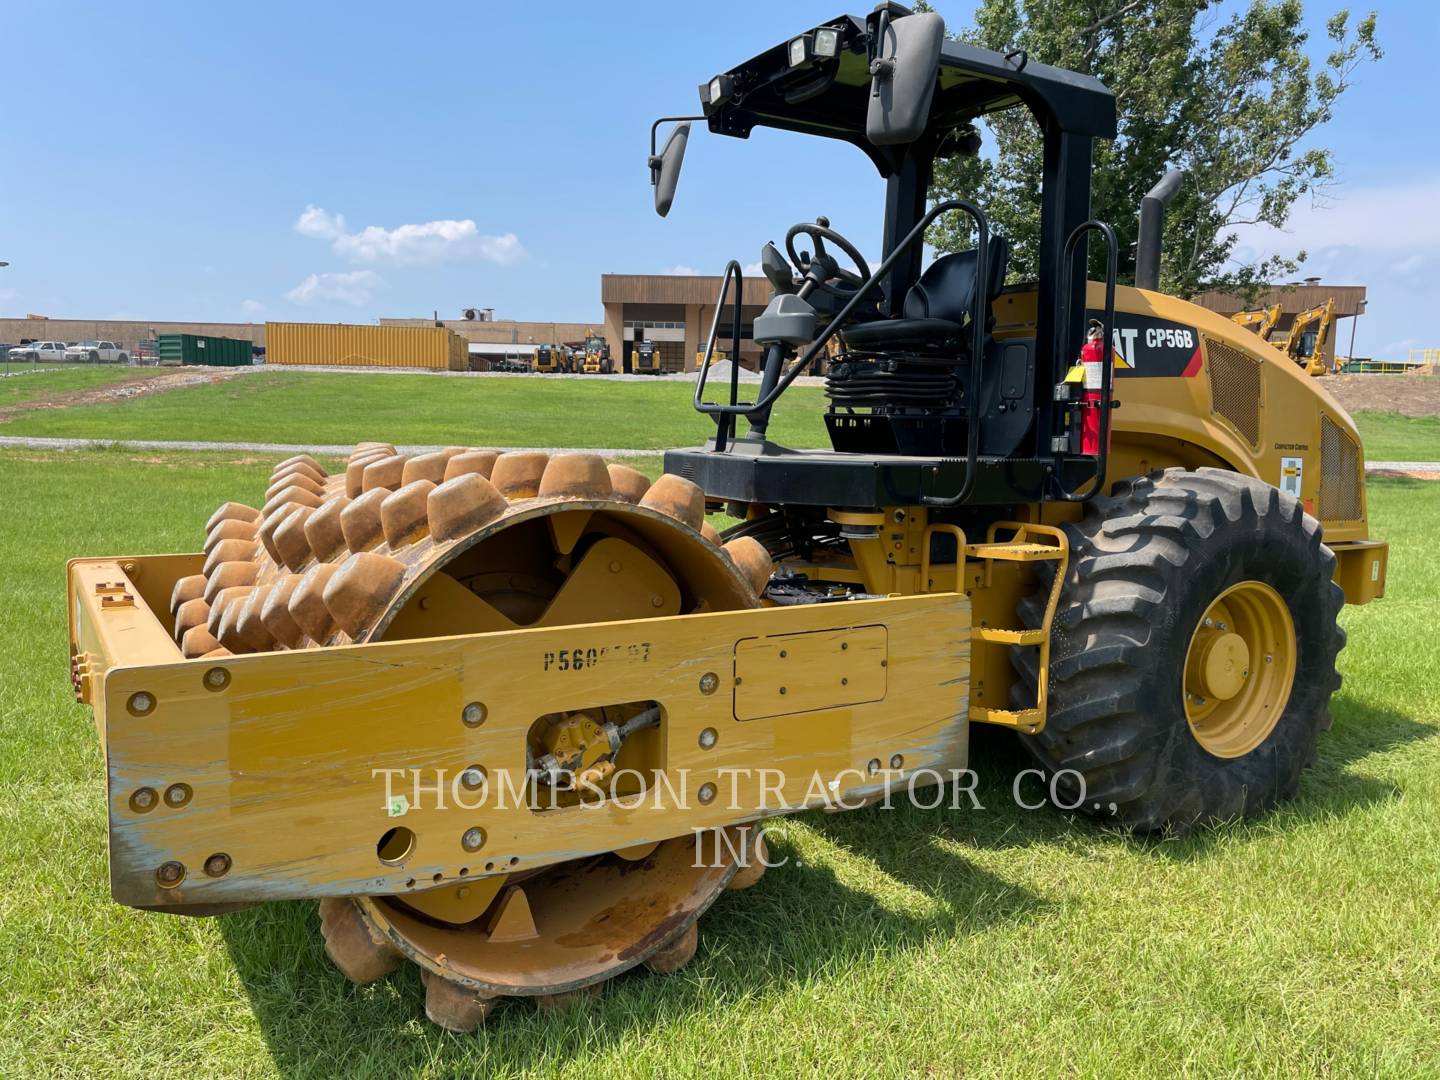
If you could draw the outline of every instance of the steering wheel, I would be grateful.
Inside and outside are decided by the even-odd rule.
[[[834,276],[826,280],[815,280],[816,287],[843,300],[849,300],[872,275],[865,259],[851,242],[829,227],[828,219],[820,216],[815,223],[799,223],[789,229],[785,237],[786,252],[791,262],[804,277],[808,272],[808,263],[801,260],[795,246],[796,237],[803,235],[810,237],[814,245],[816,258],[827,258],[834,266]],[[824,247],[827,239],[851,259],[858,273],[835,264]]]

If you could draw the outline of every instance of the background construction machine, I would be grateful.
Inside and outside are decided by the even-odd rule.
[[[1118,285],[1114,233],[1089,217],[1092,140],[1115,135],[1114,99],[1095,79],[945,40],[940,17],[885,4],[868,16],[834,18],[710,80],[701,91],[709,131],[742,138],[764,125],[855,144],[885,179],[884,258],[875,271],[824,218],[798,224],[760,256],[774,295],[752,334],[765,353],[754,401],[740,401],[737,370],[720,401],[709,401],[703,364],[695,404],[716,426],[706,445],[669,452],[659,481],[587,454],[502,453],[459,446],[412,457],[366,442],[335,472],[303,454],[278,464],[266,491],[217,509],[196,554],[77,559],[68,568],[73,680],[106,744],[112,894],[121,904],[200,915],[264,901],[318,898],[327,952],[349,978],[368,983],[408,960],[421,968],[429,1017],[456,1031],[476,1026],[502,996],[565,1001],[636,965],[672,972],[695,953],[698,918],[722,889],[752,885],[765,866],[756,820],[806,807],[857,808],[900,786],[935,785],[966,764],[972,722],[1009,728],[1052,779],[1057,799],[1127,828],[1173,830],[1262,811],[1295,793],[1329,718],[1342,602],[1363,603],[1383,593],[1387,546],[1369,535],[1361,447],[1350,419],[1317,382],[1230,321],[1154,290],[1166,180],[1145,204],[1136,288]],[[973,203],[925,203],[933,158],[981,116],[1024,103],[1045,140],[1038,281],[1006,284],[1007,245]],[[829,450],[792,450],[768,438],[769,417],[786,387],[838,338],[826,383]],[[924,263],[922,240],[932,221],[956,212],[971,219],[977,246]],[[671,208],[689,124],[650,157],[657,211]],[[1084,389],[1064,381],[1092,318],[1109,343]],[[1105,281],[1079,275],[1091,239],[1104,250]],[[717,311],[743,276],[731,261]]]
[[[1335,301],[1331,297],[1324,305],[1319,305],[1297,315],[1283,340],[1273,343],[1308,374],[1314,376],[1325,375],[1330,373],[1325,361],[1325,351],[1329,336],[1334,326]]]
[[[568,349],[564,346],[554,343],[537,346],[534,351],[533,358],[533,370],[542,373],[564,373],[570,371],[570,355]]]
[[[631,353],[632,363],[632,372],[636,374],[658,375],[662,373],[659,353],[654,343],[648,340],[634,342]]]
[[[724,363],[730,359],[729,354],[723,349],[714,349],[707,354],[706,348],[697,348],[694,358],[694,365],[696,370],[708,364]]]
[[[575,371],[586,374],[610,374],[614,371],[609,344],[605,338],[591,330],[581,342],[573,343]]]
[[[1309,375],[1318,376],[1330,373],[1325,361],[1326,346],[1335,321],[1335,301],[1332,296],[1326,303],[1297,314],[1283,337],[1275,340],[1272,335],[1281,318],[1281,305],[1277,304],[1264,308],[1241,311],[1232,316],[1232,321],[1255,332],[1260,339],[1274,346]]]
[[[1241,311],[1232,316],[1233,321],[1257,334],[1262,340],[1269,341],[1270,334],[1279,321],[1282,313],[1282,305],[1274,304],[1267,307]]]

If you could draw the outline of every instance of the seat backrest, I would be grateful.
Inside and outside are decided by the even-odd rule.
[[[970,250],[946,254],[934,260],[906,295],[903,306],[903,317],[908,318],[936,318],[964,324],[973,307],[976,282],[977,251]],[[988,301],[993,301],[1003,286],[1008,265],[1008,242],[1002,237],[991,237],[985,296]]]

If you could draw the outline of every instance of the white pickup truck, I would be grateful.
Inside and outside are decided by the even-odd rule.
[[[28,344],[15,347],[9,350],[8,357],[10,361],[37,363],[60,362],[65,359],[66,348],[64,342],[48,341],[36,341]]]
[[[64,359],[69,362],[112,363],[129,363],[129,354],[111,341],[95,340],[86,340],[65,348]]]

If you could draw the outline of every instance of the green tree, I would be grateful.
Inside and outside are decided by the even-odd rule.
[[[1030,59],[1097,76],[1117,95],[1118,138],[1096,144],[1092,202],[1094,215],[1113,224],[1119,241],[1121,280],[1132,281],[1139,200],[1170,166],[1185,170],[1183,188],[1167,213],[1161,288],[1185,297],[1212,286],[1248,294],[1277,276],[1293,274],[1306,253],[1246,263],[1235,260],[1236,227],[1256,222],[1282,226],[1292,205],[1303,196],[1321,198],[1334,177],[1333,153],[1310,137],[1329,119],[1362,63],[1380,58],[1373,13],[1353,25],[1346,10],[1328,19],[1329,54],[1318,64],[1308,56],[1301,0],[1252,0],[1247,8],[1223,18],[1220,0],[984,0],[965,39],[996,50],[1025,49]],[[937,162],[933,198],[959,196],[976,200],[1015,247],[1011,274],[1034,277],[1039,235],[1041,145],[1038,127],[1023,109],[1012,109],[988,120],[987,149],[979,156]],[[973,243],[964,224],[941,221],[930,239],[941,250],[963,249]]]

